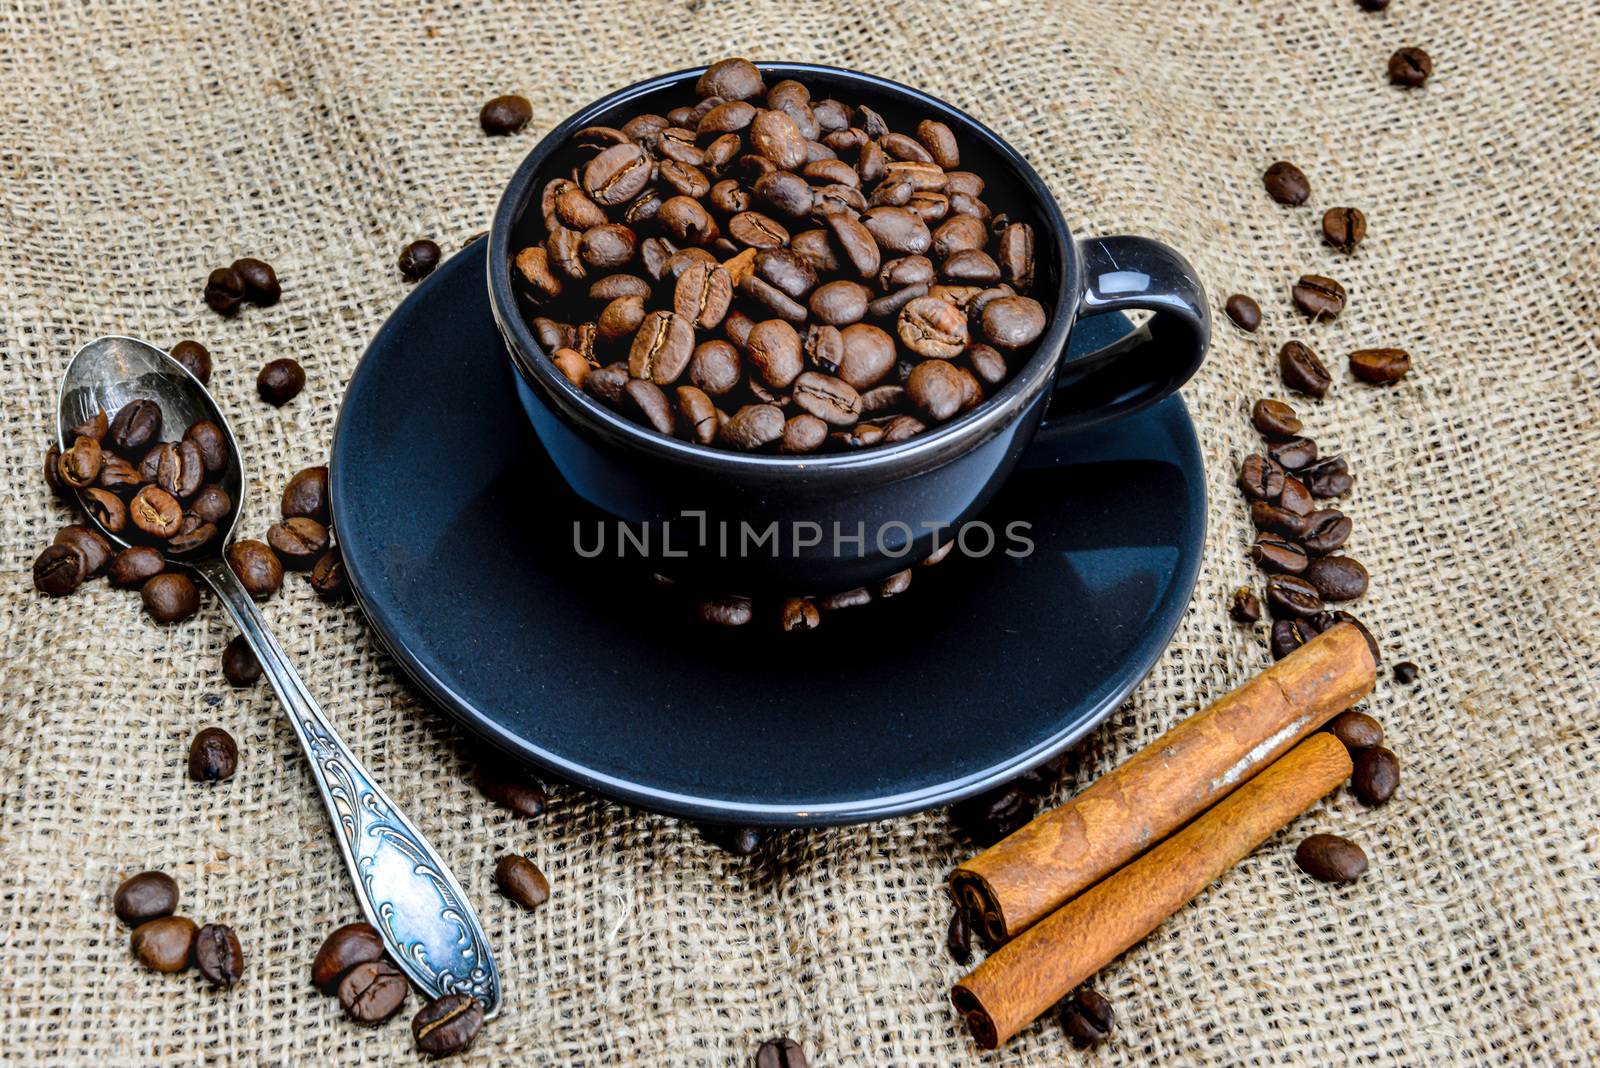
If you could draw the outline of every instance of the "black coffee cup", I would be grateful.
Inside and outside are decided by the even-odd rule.
[[[838,68],[794,63],[761,63],[768,85],[784,77],[802,81],[816,97],[868,104],[898,130],[930,117],[950,125],[960,145],[964,167],[986,177],[985,200],[994,210],[1036,223],[1036,296],[1050,309],[1051,323],[1032,353],[982,405],[908,440],[847,453],[765,455],[704,446],[665,436],[623,417],[572,386],[540,348],[514,284],[512,259],[519,250],[543,239],[538,194],[548,179],[568,174],[580,158],[570,138],[587,125],[620,126],[631,116],[692,103],[701,67],[656,77],[611,94],[575,113],[543,139],[521,163],[500,200],[489,236],[488,278],[493,311],[510,353],[514,386],[543,445],[575,493],[632,531],[574,531],[578,551],[649,557],[650,569],[733,593],[822,594],[872,584],[928,555],[982,509],[1044,424],[1053,437],[1126,416],[1171,395],[1192,375],[1203,359],[1209,336],[1209,308],[1199,279],[1181,255],[1157,241],[1132,235],[1074,240],[1052,196],[1032,167],[994,132],[947,103],[891,81]],[[1128,342],[1079,359],[1065,359],[1071,329],[1082,318],[1133,309],[1154,313]]]

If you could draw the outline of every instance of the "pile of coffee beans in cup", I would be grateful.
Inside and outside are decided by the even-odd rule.
[[[229,925],[209,923],[199,927],[187,917],[176,915],[179,898],[179,884],[170,876],[160,871],[143,871],[124,880],[113,893],[113,909],[118,919],[133,929],[129,941],[135,958],[149,970],[174,974],[195,966],[212,987],[229,988],[240,982],[245,964],[241,943]]]
[[[971,410],[1006,381],[1046,330],[1050,310],[1036,298],[1035,226],[992,210],[983,199],[986,177],[961,167],[961,145],[948,124],[930,118],[898,131],[866,103],[814,98],[804,83],[785,79],[768,87],[759,68],[742,58],[713,63],[696,85],[696,98],[665,112],[636,114],[618,127],[588,127],[573,136],[583,159],[570,173],[551,177],[541,189],[542,240],[518,251],[512,269],[540,345],[562,374],[590,397],[651,429],[706,446],[793,454],[856,449],[902,441]]]

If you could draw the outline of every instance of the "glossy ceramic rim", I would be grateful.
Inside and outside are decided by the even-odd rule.
[[[788,472],[825,477],[830,472],[878,469],[895,478],[939,465],[984,443],[1021,414],[1032,399],[1051,387],[1077,315],[1081,292],[1081,263],[1074,239],[1055,199],[1036,171],[1009,143],[973,117],[934,96],[890,80],[840,67],[788,62],[757,62],[764,77],[815,77],[853,82],[902,101],[956,127],[958,138],[981,140],[1013,168],[1055,246],[1061,267],[1053,319],[1027,362],[997,392],[968,414],[905,441],[847,453],[790,456],[747,453],[701,445],[652,432],[590,399],[558,372],[547,358],[528,358],[529,353],[545,356],[518,302],[511,276],[511,235],[517,220],[534,202],[546,162],[576,131],[593,124],[596,116],[620,104],[695,81],[707,68],[690,68],[638,82],[587,105],[556,127],[523,159],[499,201],[489,235],[487,270],[491,308],[518,373],[580,430],[613,444],[714,473],[775,475]]]
[[[1207,520],[1204,477],[1185,479],[1188,510],[1196,517],[1193,543],[1184,551],[1171,598],[1124,662],[1125,681],[1093,705],[1082,706],[1071,724],[1027,750],[967,776],[906,793],[805,807],[729,802],[652,787],[599,772],[535,744],[503,727],[490,712],[450,688],[425,661],[398,639],[387,612],[364,593],[364,558],[358,552],[345,559],[355,600],[381,644],[428,699],[479,738],[525,762],[577,786],[637,808],[703,822],[735,826],[818,827],[869,822],[946,806],[1002,784],[1064,751],[1099,727],[1147,676],[1169,644],[1191,602],[1203,552]],[[335,429],[330,461],[330,495],[336,523],[345,486],[339,475],[346,450],[342,444],[346,410],[367,377],[384,375],[379,352],[390,345],[389,336],[403,329],[407,307],[416,295],[467,268],[472,245],[449,259],[404,300],[374,336],[350,378]],[[1197,432],[1180,395],[1160,403],[1176,403],[1188,430],[1173,456],[1176,465],[1199,476],[1204,469]]]

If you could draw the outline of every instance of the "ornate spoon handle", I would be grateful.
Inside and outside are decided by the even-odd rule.
[[[501,996],[498,973],[483,931],[460,886],[434,849],[381,788],[334,731],[266,627],[264,618],[225,561],[212,559],[195,562],[195,570],[212,587],[254,651],[292,723],[336,831],[365,918],[381,932],[391,957],[430,998],[457,992],[472,994],[483,1003],[486,1017],[496,1014]]]

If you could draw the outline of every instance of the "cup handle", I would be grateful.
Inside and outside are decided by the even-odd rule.
[[[1150,320],[1117,344],[1076,356],[1064,356],[1041,434],[1053,436],[1093,427],[1147,408],[1173,393],[1189,379],[1202,362],[1209,341],[1210,313],[1204,290],[1192,266],[1179,253],[1159,241],[1137,236],[1119,235],[1078,241],[1085,285],[1079,304],[1078,320],[1111,312],[1146,310],[1155,313]]]

